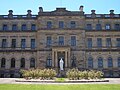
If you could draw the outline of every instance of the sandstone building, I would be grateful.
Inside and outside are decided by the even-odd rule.
[[[12,10],[9,10],[9,14],[7,15],[0,15],[0,77],[20,77],[21,75],[19,71],[21,70],[19,69],[41,68],[52,68],[56,70],[59,74],[59,60],[62,58],[64,61],[64,67],[65,71],[69,69],[69,68],[73,68],[76,67],[81,70],[90,70],[92,69],[104,71],[105,77],[120,77],[120,14],[116,14],[115,15],[114,10],[110,10],[110,14],[96,14],[95,10],[91,10],[91,14],[85,14],[83,10],[83,6],[80,6],[80,10],[78,11],[69,11],[65,9],[67,8],[56,8],[56,10],[48,12],[44,11],[42,7],[39,7],[39,11],[37,15],[32,15],[32,11],[28,10],[26,15],[14,15]]]

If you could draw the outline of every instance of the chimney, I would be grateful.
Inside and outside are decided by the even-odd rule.
[[[114,10],[110,10],[110,14],[114,14]]]
[[[28,17],[31,17],[32,14],[31,13],[32,11],[31,10],[27,10],[28,13],[27,14]]]
[[[39,12],[43,12],[43,8],[41,7],[39,7]]]
[[[91,10],[91,14],[95,14],[95,10]]]
[[[81,13],[82,11],[83,13],[83,8],[85,7],[81,5],[79,9]]]
[[[11,18],[13,17],[13,10],[9,10],[8,13],[9,11],[8,17]]]

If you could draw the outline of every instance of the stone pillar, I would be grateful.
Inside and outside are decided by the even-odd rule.
[[[67,51],[65,51],[65,67],[67,67]]]
[[[71,64],[70,60],[71,61],[70,55],[70,51],[68,51],[68,66],[69,68]]]
[[[55,51],[55,67],[58,67],[58,60],[57,55],[57,51]]]
[[[52,67],[55,67],[54,63],[55,65],[55,60],[54,55],[55,57],[54,53],[55,54],[53,50],[52,52]]]

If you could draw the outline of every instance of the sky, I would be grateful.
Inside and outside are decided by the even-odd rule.
[[[96,14],[109,14],[109,10],[113,9],[114,11],[115,9],[114,13],[119,14],[120,14],[120,0],[0,0],[0,15],[6,15],[8,14],[8,10],[13,10],[13,14],[16,15],[22,14],[26,15],[27,14],[27,10],[32,10],[32,14],[38,14],[39,8],[39,7],[43,7],[43,10],[46,11],[53,11],[58,7],[65,7],[67,10],[72,11],[79,11],[79,7],[82,5],[84,6],[84,10],[85,14],[90,14],[92,9],[96,10]]]

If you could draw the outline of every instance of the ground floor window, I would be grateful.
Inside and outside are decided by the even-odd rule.
[[[48,67],[52,67],[52,59],[49,57],[48,56],[46,63],[47,68]]]

